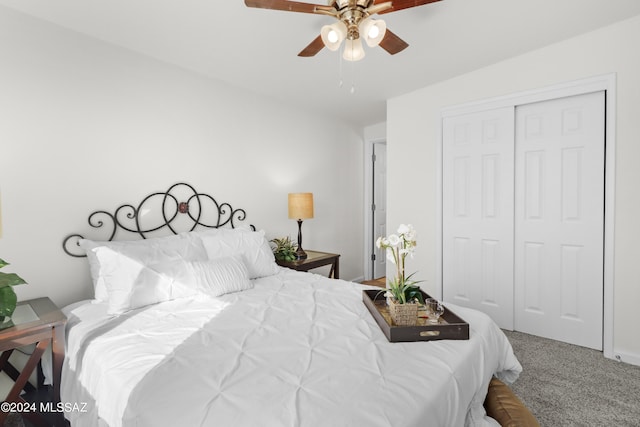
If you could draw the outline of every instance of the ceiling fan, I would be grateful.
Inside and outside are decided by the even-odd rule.
[[[369,47],[379,46],[392,55],[404,50],[408,45],[405,41],[386,28],[386,24],[383,20],[370,18],[376,14],[383,14],[432,3],[441,0],[394,0],[390,1],[372,0],[329,0],[327,5],[320,5],[284,0],[245,0],[245,5],[249,7],[326,15],[336,18],[337,22],[322,27],[320,35],[301,51],[297,56],[310,57],[315,55],[325,47],[333,51],[338,50],[343,40],[345,42],[343,58],[349,61],[358,61],[366,55],[362,43],[363,38]]]

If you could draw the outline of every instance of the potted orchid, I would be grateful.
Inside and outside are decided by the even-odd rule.
[[[396,266],[396,275],[388,281],[388,286],[386,293],[392,317],[397,324],[409,325],[417,323],[417,316],[418,302],[424,304],[422,293],[418,285],[419,281],[412,280],[414,273],[407,276],[405,272],[405,261],[407,256],[413,256],[417,244],[416,239],[416,232],[412,225],[401,224],[398,229],[396,234],[392,234],[387,237],[379,237],[376,242],[376,247],[380,249],[386,249],[387,255],[387,259]]]

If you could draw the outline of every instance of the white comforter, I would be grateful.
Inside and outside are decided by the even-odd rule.
[[[105,305],[87,303],[71,310],[61,391],[63,402],[84,404],[65,415],[76,426],[284,426],[437,426],[498,425],[486,416],[482,405],[491,376],[496,374],[508,382],[515,381],[521,369],[505,336],[487,316],[476,311],[452,306],[453,310],[470,324],[470,339],[404,343],[389,343],[362,302],[362,286],[350,282],[330,280],[318,275],[283,269],[277,275],[256,280],[254,289],[213,298],[175,300],[147,307],[116,317],[107,316]]]

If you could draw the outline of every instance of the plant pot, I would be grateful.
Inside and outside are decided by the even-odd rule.
[[[415,326],[417,323],[418,303],[409,303],[403,304],[399,303],[394,299],[388,299],[388,303],[390,315],[394,323],[398,326]]]
[[[11,317],[6,316],[1,318],[0,319],[0,330],[2,330],[10,327],[15,326],[14,322],[13,322]]]

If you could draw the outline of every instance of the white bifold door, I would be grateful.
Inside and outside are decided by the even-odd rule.
[[[604,222],[604,160],[605,128],[604,91],[502,109],[446,118],[443,124],[443,293],[445,301],[476,308],[487,313],[502,327],[602,350]],[[510,137],[501,142],[501,136],[510,132]]]

